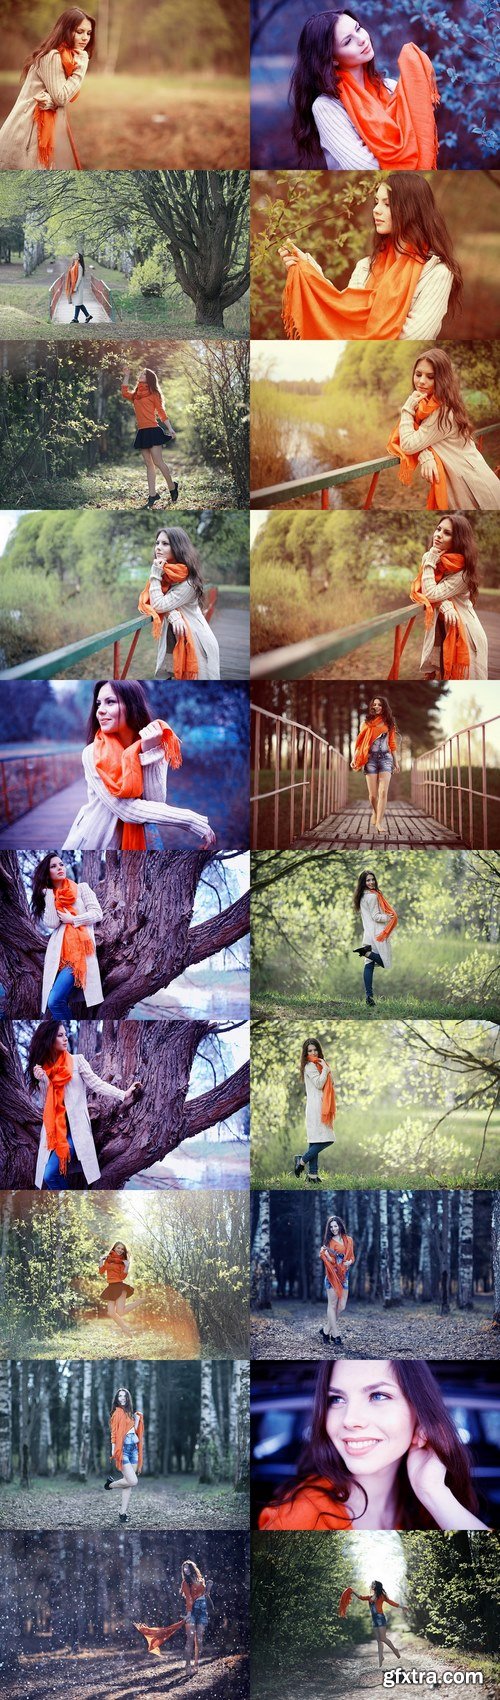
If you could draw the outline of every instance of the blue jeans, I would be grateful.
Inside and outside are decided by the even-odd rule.
[[[43,1179],[43,1188],[47,1190],[67,1190],[71,1179],[82,1169],[77,1157],[71,1136],[68,1131],[68,1140],[70,1151],[70,1159],[65,1175],[60,1171],[58,1155],[55,1151],[50,1152]]]
[[[305,1164],[309,1164],[309,1173],[312,1177],[317,1176],[319,1154],[333,1143],[333,1141],[323,1141],[318,1143],[314,1142],[310,1142],[308,1149],[303,1155],[302,1160]]]
[[[367,997],[372,997],[373,979],[375,965],[383,968],[384,964],[379,953],[372,950],[369,957],[366,960],[363,972],[364,984]]]
[[[70,967],[66,966],[59,970],[48,997],[47,1009],[53,1019],[60,1021],[71,1021],[71,1013],[68,1002],[69,996],[75,985],[74,975]]]

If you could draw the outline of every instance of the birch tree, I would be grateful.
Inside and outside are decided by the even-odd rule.
[[[198,1444],[198,1473],[200,1482],[210,1483],[219,1479],[222,1463],[222,1452],[219,1427],[214,1400],[212,1382],[212,1362],[202,1361],[200,1366],[201,1376],[200,1394],[201,1398],[200,1425]]]
[[[10,1482],[12,1478],[12,1379],[10,1361],[0,1361],[0,1482]]]
[[[494,1280],[494,1313],[493,1324],[496,1328],[500,1327],[500,1191],[496,1190],[493,1195],[492,1226],[492,1249]]]
[[[84,1361],[82,1368],[82,1396],[78,1469],[79,1479],[86,1481],[89,1467],[90,1453],[91,1408],[92,1396],[92,1384],[93,1366],[91,1361]]]
[[[81,1376],[82,1366],[80,1362],[72,1361],[70,1369],[69,1409],[69,1438],[68,1475],[72,1478],[77,1479],[79,1475],[79,1451],[81,1392]]]
[[[272,1308],[271,1251],[270,1228],[270,1194],[264,1191],[259,1194],[259,1204],[258,1219],[251,1250],[251,1296],[253,1306],[259,1310]]]
[[[473,1192],[460,1189],[458,1201],[458,1274],[457,1299],[458,1309],[473,1309],[473,1294],[474,1290],[473,1271],[474,1231],[474,1197]]]

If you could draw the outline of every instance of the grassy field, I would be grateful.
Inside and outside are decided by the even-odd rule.
[[[39,477],[16,479],[17,495],[13,484],[5,477],[2,498],[5,506],[16,506],[21,501],[27,507],[41,508],[70,508],[141,509],[147,506],[147,484],[144,464],[139,454],[131,449],[130,459],[119,464],[103,464],[72,479],[66,477],[48,482]],[[186,510],[204,507],[215,509],[234,509],[238,506],[232,480],[226,473],[203,467],[192,467],[176,447],[173,454],[168,447],[166,457],[172,476],[179,481],[179,504]],[[154,513],[176,512],[170,501],[166,483],[158,475],[157,486],[160,496]]]
[[[320,1170],[326,1188],[343,1189],[417,1186],[432,1189],[437,1186],[497,1188],[500,1176],[500,1112],[491,1118],[485,1149],[477,1176],[476,1171],[482,1145],[484,1118],[479,1112],[453,1113],[434,1136],[432,1130],[441,1111],[416,1104],[413,1112],[386,1107],[383,1101],[367,1106],[343,1107],[339,1093],[338,1111],[335,1125],[335,1143],[328,1148],[320,1160]],[[309,1182],[294,1177],[293,1162],[295,1153],[303,1151],[306,1145],[305,1126],[302,1114],[289,1118],[279,1137],[272,1138],[266,1125],[260,1127],[257,1101],[255,1096],[252,1103],[251,1185],[257,1189],[309,1190]]]
[[[61,1474],[54,1479],[34,1478],[27,1492],[21,1489],[18,1481],[3,1485],[0,1506],[0,1527],[13,1529],[106,1528],[117,1527],[119,1508],[119,1492],[103,1494],[103,1478],[90,1476],[86,1482],[68,1481]],[[152,1483],[144,1476],[129,1506],[130,1523],[136,1528],[246,1528],[248,1524],[248,1502],[246,1494],[236,1494],[228,1484],[207,1485],[199,1483],[198,1477],[182,1475],[164,1476]]]
[[[81,319],[77,325],[54,322],[49,319],[48,301],[49,283],[30,279],[20,283],[5,282],[5,270],[0,285],[0,338],[7,340],[32,340],[38,333],[52,340],[72,342],[77,335],[96,341],[146,340],[151,338],[219,340],[224,337],[239,340],[249,336],[248,295],[226,311],[224,318],[224,328],[195,325],[195,310],[190,298],[177,292],[171,301],[167,295],[159,300],[128,293],[124,277],[96,264],[95,273],[111,287],[115,316],[112,321],[94,322],[88,328]]]
[[[83,168],[87,170],[131,170],[136,169],[245,167],[249,165],[249,99],[248,84],[245,78],[213,74],[167,75],[96,74],[91,70],[79,100],[72,108],[71,129]],[[17,73],[3,73],[0,78],[0,124],[7,117],[17,96],[19,81]]]
[[[352,949],[338,948],[332,938],[324,958],[322,976],[315,965],[309,986],[298,987],[296,958],[291,955],[287,958],[282,939],[269,947],[265,965],[252,972],[252,1015],[256,1017],[298,1014],[313,1018],[321,1015],[349,1017],[365,1020],[411,1017],[445,1018],[449,1017],[498,1019],[498,992],[485,994],[481,988],[487,976],[497,963],[498,951],[494,945],[471,943],[455,938],[433,937],[431,953],[428,940],[411,934],[406,938],[398,933],[393,944],[393,967],[389,970],[375,969],[374,982],[375,1009],[366,1006],[363,979],[363,962]],[[254,945],[259,946],[258,932],[254,923]]]

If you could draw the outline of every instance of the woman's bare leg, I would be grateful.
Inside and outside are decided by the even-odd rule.
[[[189,1674],[191,1666],[191,1660],[195,1651],[195,1636],[194,1627],[186,1627],[186,1641],[185,1664],[186,1673]]]
[[[128,1334],[130,1331],[128,1324],[124,1322],[122,1315],[119,1312],[119,1306],[123,1304],[122,1309],[125,1305],[125,1295],[120,1295],[120,1299],[113,1301],[109,1301],[107,1305],[108,1316],[122,1332]]]
[[[159,445],[154,445],[151,451],[155,467],[159,469],[167,483],[170,492],[173,486],[173,480],[169,468],[163,458],[163,451]]]
[[[383,1633],[382,1628],[377,1628],[376,1632],[378,1655],[378,1659],[379,1669],[382,1666],[384,1654]]]
[[[378,795],[376,817],[376,822],[377,830],[380,831],[384,820],[387,804],[391,775],[388,773],[382,773],[378,775]]]
[[[125,1463],[122,1467],[122,1474],[117,1481],[111,1482],[109,1492],[119,1488],[122,1494],[122,1499],[120,1509],[120,1514],[125,1514],[128,1508],[132,1491],[137,1485],[138,1480],[136,1472],[132,1465]]]
[[[401,1658],[401,1653],[394,1645],[389,1638],[385,1629],[382,1629],[381,1634],[383,1642],[393,1653],[396,1658],[399,1659]]]
[[[198,1626],[195,1631],[195,1658],[194,1669],[197,1670],[203,1647],[204,1633],[204,1629],[202,1626]]]
[[[327,1331],[335,1338],[339,1336],[338,1315],[338,1298],[334,1288],[329,1288],[327,1296]]]
[[[148,486],[148,493],[149,497],[153,497],[156,492],[156,478],[154,461],[152,451],[145,449],[141,449],[141,453],[146,466]]]
[[[369,798],[372,808],[371,825],[375,827],[376,821],[378,776],[375,774],[366,774],[366,778]]]

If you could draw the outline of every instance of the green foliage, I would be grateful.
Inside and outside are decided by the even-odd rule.
[[[274,1673],[285,1675],[287,1671],[323,1656],[334,1655],[356,1642],[366,1640],[366,1608],[353,1601],[347,1619],[339,1619],[337,1607],[341,1594],[348,1585],[360,1588],[351,1544],[338,1536],[325,1542],[314,1533],[255,1535],[252,1542],[252,1651],[258,1673],[263,1675],[270,1666]]]
[[[407,1595],[410,1625],[440,1647],[497,1653],[499,1642],[500,1610],[500,1577],[498,1565],[498,1545],[495,1534],[472,1533],[460,1535],[433,1533],[431,1538],[418,1532],[401,1536],[407,1565]]]

